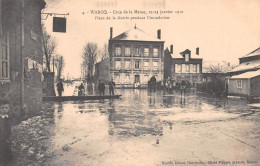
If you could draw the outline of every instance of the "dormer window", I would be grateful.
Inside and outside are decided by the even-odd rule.
[[[188,62],[189,60],[189,54],[185,54],[185,62]]]

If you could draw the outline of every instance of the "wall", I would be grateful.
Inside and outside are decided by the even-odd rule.
[[[148,79],[150,79],[154,74],[156,77],[157,81],[162,81],[163,79],[163,72],[164,68],[163,64],[164,50],[164,42],[160,42],[138,41],[132,41],[110,40],[109,43],[109,50],[111,57],[110,66],[110,72],[111,78],[113,78],[117,84],[120,84],[127,87],[133,87],[135,79],[135,75],[140,75],[140,82],[141,86],[147,86]],[[115,54],[115,48],[117,45],[122,47],[121,48],[122,56],[114,56]],[[131,51],[131,56],[124,56],[124,52],[125,46],[130,47]],[[121,62],[121,69],[119,70],[115,69],[114,65],[116,60]],[[140,48],[140,56],[135,56],[134,54],[135,50],[135,46],[139,46]],[[158,57],[153,57],[152,47],[153,49],[154,47],[158,48]],[[124,61],[127,61],[125,60],[130,60],[130,69],[125,69],[124,66]],[[138,69],[133,68],[135,64],[134,64],[136,60],[140,60],[140,68]],[[149,68],[148,70],[144,70],[144,61],[149,61]],[[157,61],[158,63],[158,70],[153,70],[153,61]],[[148,48],[147,47],[149,48],[149,56],[145,57],[144,54],[144,48]],[[130,82],[126,82],[127,75],[129,75]],[[116,77],[120,77],[120,80],[117,80]]]
[[[251,86],[250,84],[251,88],[251,95],[255,97],[260,97],[260,76],[258,76],[251,79]]]
[[[44,0],[24,0],[25,4],[24,31],[24,46],[23,53],[24,59],[23,63],[25,64],[24,69],[21,69],[22,42],[21,38],[22,34],[21,27],[21,6],[22,8],[21,0],[2,0],[2,12],[3,33],[9,32],[9,62],[10,70],[9,72],[10,76],[8,82],[3,82],[3,80],[0,80],[0,97],[7,98],[10,102],[11,107],[10,108],[11,114],[14,119],[26,117],[31,112],[36,112],[40,110],[42,98],[41,70],[41,67],[36,69],[35,66],[37,63],[38,65],[42,64],[41,45],[41,10],[45,5]],[[21,73],[24,72],[24,106],[21,105]],[[27,65],[28,57],[34,65]]]
[[[258,60],[260,60],[260,55],[256,55],[256,56],[247,57],[243,58],[239,58],[239,64],[248,62]]]
[[[229,79],[228,84],[228,94],[231,95],[237,95],[246,96],[250,95],[250,79]],[[242,88],[237,88],[237,82],[238,80],[242,80]]]
[[[100,80],[101,80],[106,84],[110,81],[110,77],[109,73],[110,69],[110,58],[108,58],[100,62],[95,65],[95,76],[96,82]]]
[[[168,47],[165,51],[164,56],[164,79],[168,79],[167,78],[172,76],[172,69],[173,71],[172,67],[173,69],[172,60],[171,54],[168,49]]]

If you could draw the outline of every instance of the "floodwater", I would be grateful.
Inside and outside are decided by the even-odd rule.
[[[88,166],[99,165],[110,166],[119,165],[125,166],[129,165],[146,166],[171,165],[259,165],[260,153],[260,116],[259,109],[248,106],[246,100],[234,99],[216,98],[209,95],[200,94],[192,90],[183,96],[178,92],[174,92],[168,93],[164,91],[150,92],[146,90],[128,89],[116,89],[116,94],[122,94],[121,100],[85,101],[55,103],[49,102],[44,104],[44,108],[41,116],[33,117],[12,128],[12,141],[13,159],[10,165],[69,165]]]

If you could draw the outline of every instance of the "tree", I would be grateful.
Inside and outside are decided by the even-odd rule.
[[[87,79],[87,81],[92,82],[94,81],[94,70],[95,64],[97,60],[98,51],[97,44],[95,43],[89,42],[85,44],[83,51],[83,57],[82,55],[83,61],[83,66],[87,71],[87,75],[85,79]]]
[[[42,24],[43,28],[42,43],[42,49],[44,57],[44,60],[46,64],[45,63],[46,67],[45,69],[47,72],[51,72],[51,59],[55,52],[56,51],[57,43],[56,39],[47,32],[43,25]]]
[[[102,50],[101,51],[101,60],[103,60],[109,57],[108,45],[105,43],[103,46]]]
[[[230,63],[226,62],[227,61],[223,61],[216,64],[211,64],[205,67],[205,71],[206,73],[210,73],[210,82],[202,83],[201,85],[197,86],[197,88],[203,91],[205,91],[209,93],[214,94],[217,96],[226,95],[227,90],[226,87],[226,80],[225,82],[226,73],[232,70],[235,66],[231,66]]]
[[[62,55],[56,55],[55,58],[55,63],[54,64],[57,71],[57,80],[59,80],[60,79],[62,75],[62,71],[63,71],[65,65],[64,58]]]

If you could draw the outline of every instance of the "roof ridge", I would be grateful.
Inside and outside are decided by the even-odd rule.
[[[260,47],[258,47],[258,48],[251,52],[245,55],[253,54],[251,53],[253,53],[260,49]]]

